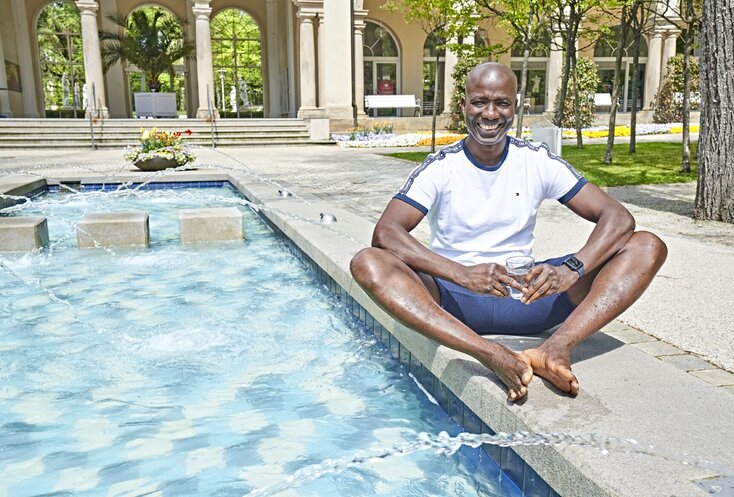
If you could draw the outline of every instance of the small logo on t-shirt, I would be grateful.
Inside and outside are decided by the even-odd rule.
[[[516,192],[515,194],[518,198],[519,196],[519,192]]]

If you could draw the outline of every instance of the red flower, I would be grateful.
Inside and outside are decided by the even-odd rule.
[[[185,132],[187,135],[191,135],[192,133],[193,132],[189,129],[185,130]]]

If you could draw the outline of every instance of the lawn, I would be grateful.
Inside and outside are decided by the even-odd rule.
[[[581,150],[572,145],[564,145],[562,155],[569,162],[591,182],[599,186],[614,186],[690,182],[697,179],[696,143],[691,143],[692,166],[693,172],[685,174],[679,172],[681,159],[681,145],[677,143],[664,143],[646,142],[636,144],[637,154],[629,154],[628,144],[614,145],[613,164],[609,165],[602,164],[606,149],[606,144],[586,145]],[[399,152],[386,155],[418,163],[422,162],[428,154],[424,152]]]

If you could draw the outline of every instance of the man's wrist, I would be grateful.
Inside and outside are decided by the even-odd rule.
[[[567,259],[563,261],[563,265],[575,272],[579,275],[579,278],[582,278],[585,274],[585,270],[583,262],[574,256],[572,256],[567,258]]]

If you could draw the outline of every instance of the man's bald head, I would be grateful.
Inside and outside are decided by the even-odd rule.
[[[508,67],[500,63],[494,62],[487,62],[475,66],[467,75],[466,94],[468,95],[475,85],[482,83],[488,83],[494,85],[499,85],[503,86],[509,83],[512,85],[512,95],[515,96],[517,92],[517,79],[513,71]]]

